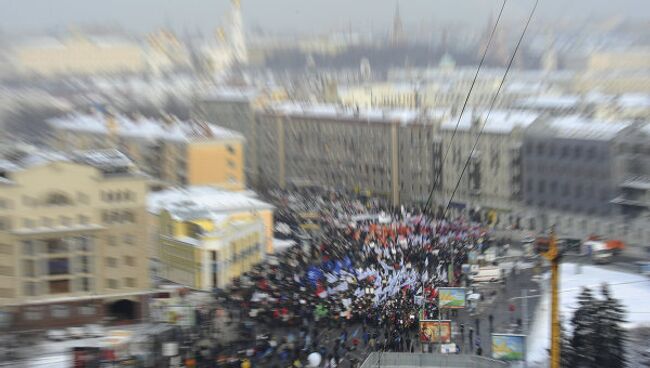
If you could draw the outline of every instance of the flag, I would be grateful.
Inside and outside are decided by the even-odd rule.
[[[318,281],[323,277],[323,271],[315,266],[311,266],[308,270],[307,273],[307,277],[310,282],[315,286]]]

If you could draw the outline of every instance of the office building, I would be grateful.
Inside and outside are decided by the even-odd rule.
[[[113,150],[67,153],[39,152],[31,153],[15,153],[0,161],[0,283],[0,308],[9,318],[11,330],[26,330],[77,325],[104,320],[136,320],[146,316],[146,293],[149,288],[148,259],[146,243],[146,212],[147,178],[134,169],[132,162],[125,155]]]

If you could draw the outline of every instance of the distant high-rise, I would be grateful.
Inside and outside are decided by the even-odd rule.
[[[231,21],[230,40],[233,57],[233,62],[240,65],[248,63],[248,54],[246,46],[241,13],[241,7],[240,0],[231,0],[232,5],[231,14]]]
[[[397,45],[403,43],[404,39],[404,33],[402,20],[400,15],[399,4],[397,2],[396,6],[393,23],[393,28],[392,32],[391,39],[392,44]]]

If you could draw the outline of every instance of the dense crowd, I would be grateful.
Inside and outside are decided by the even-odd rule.
[[[449,219],[435,218],[417,209],[390,209],[377,201],[366,201],[338,198],[334,195],[304,197],[299,195],[276,192],[273,199],[278,206],[277,221],[292,229],[293,233],[300,232],[300,224],[317,212],[321,236],[312,237],[307,244],[298,244],[276,257],[277,261],[264,264],[235,282],[227,294],[229,305],[239,312],[242,341],[233,346],[246,356],[243,366],[258,364],[262,366],[304,366],[309,353],[318,352],[324,361],[319,366],[332,367],[354,363],[353,359],[344,359],[352,351],[409,351],[414,349],[417,336],[418,312],[426,305],[428,318],[438,318],[436,304],[437,288],[448,286],[464,286],[465,280],[460,267],[467,262],[470,250],[480,250],[487,236],[483,227],[460,218]],[[320,341],[325,332],[333,332],[336,337],[324,341]],[[272,333],[259,337],[260,326]]]

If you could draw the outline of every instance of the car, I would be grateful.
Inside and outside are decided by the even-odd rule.
[[[48,330],[46,334],[47,339],[54,341],[61,341],[65,340],[69,337],[67,331],[63,330]]]
[[[83,338],[85,337],[85,333],[84,328],[80,327],[70,327],[66,329],[66,330],[70,338],[79,339]]]
[[[84,327],[85,337],[91,338],[104,337],[105,335],[104,329],[101,325],[93,324],[89,324]]]

